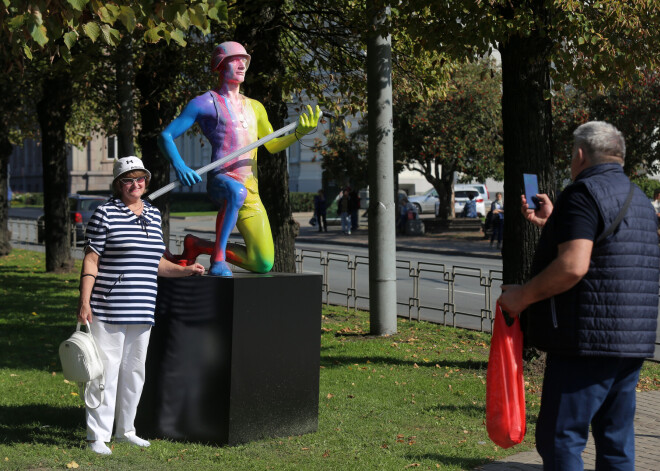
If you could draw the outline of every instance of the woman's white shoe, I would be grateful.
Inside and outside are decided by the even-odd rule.
[[[123,437],[117,437],[116,440],[118,442],[124,442],[129,443],[136,446],[143,447],[150,447],[150,442],[139,437],[134,434],[128,434]]]
[[[112,452],[103,441],[99,440],[95,440],[97,441],[92,441],[88,442],[88,448],[98,454],[103,455],[108,455],[112,454]]]

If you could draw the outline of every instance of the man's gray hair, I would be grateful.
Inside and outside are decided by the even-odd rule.
[[[574,149],[580,147],[588,154],[587,156],[593,164],[617,161],[623,161],[625,158],[626,147],[623,135],[615,126],[603,121],[592,121],[581,125],[573,132],[574,140]]]

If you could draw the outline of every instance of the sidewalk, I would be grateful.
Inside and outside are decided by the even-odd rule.
[[[427,234],[423,236],[414,236],[396,235],[396,251],[408,251],[449,255],[472,256],[486,258],[501,259],[501,254],[499,250],[490,247],[489,241],[485,240],[482,232]],[[319,232],[318,227],[310,225],[309,221],[314,214],[311,212],[293,213],[294,219],[300,224],[300,230],[295,242],[311,242],[316,243],[349,246],[368,247],[368,235],[365,217],[360,219],[360,228],[349,235],[342,234],[340,226],[328,226],[328,232]],[[199,217],[185,218],[185,231],[215,233],[215,217]],[[237,232],[231,234],[238,236]]]
[[[635,471],[654,471],[660,468],[660,391],[645,391],[637,393],[637,405],[635,419],[635,444],[636,450]],[[527,471],[543,469],[541,458],[536,451],[517,453],[506,459],[487,464],[476,469],[487,471],[509,471],[514,470]],[[583,455],[585,470],[595,470],[595,450],[593,440],[590,435],[588,443]]]

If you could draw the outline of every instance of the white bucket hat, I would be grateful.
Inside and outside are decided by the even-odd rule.
[[[131,171],[136,170],[141,170],[145,172],[148,178],[151,178],[151,174],[144,166],[141,159],[137,157],[133,156],[127,156],[129,157],[124,157],[114,160],[113,169],[113,176],[115,181],[123,175]]]

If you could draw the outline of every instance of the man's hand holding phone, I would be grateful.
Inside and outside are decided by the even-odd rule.
[[[553,205],[549,197],[545,194],[537,194],[533,196],[538,200],[534,203],[537,209],[531,209],[525,195],[521,195],[521,212],[526,219],[539,227],[543,227],[552,213],[553,209]]]

